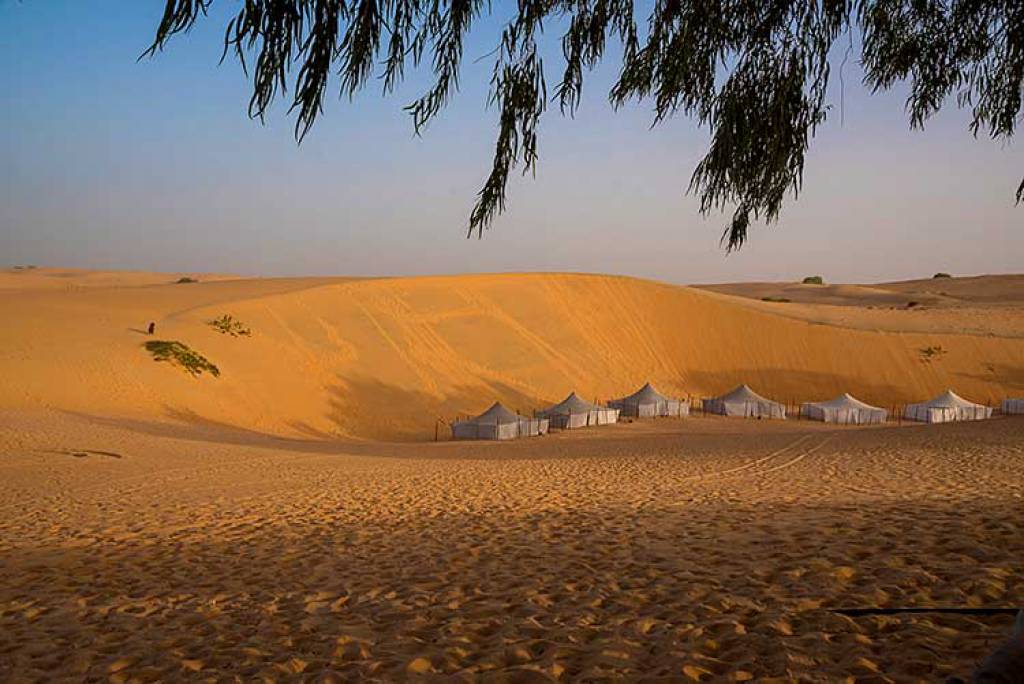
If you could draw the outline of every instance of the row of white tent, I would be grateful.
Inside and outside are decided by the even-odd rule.
[[[453,439],[505,440],[546,434],[550,428],[571,429],[617,423],[620,417],[678,417],[690,415],[689,401],[664,396],[648,383],[638,391],[628,396],[612,400],[605,406],[583,400],[574,391],[562,401],[529,417],[519,415],[497,402],[479,416],[455,422],[452,426]],[[752,418],[786,419],[786,405],[759,395],[746,385],[742,385],[727,393],[711,399],[704,399],[702,405],[704,412],[727,416]],[[830,401],[802,403],[800,413],[804,417],[825,422],[847,424],[882,424],[888,419],[888,410],[867,404],[846,393]],[[992,408],[971,402],[948,390],[930,401],[908,405],[903,414],[905,419],[929,423],[987,419],[992,416]],[[1006,399],[1002,405],[1002,412],[1024,414],[1024,399]]]

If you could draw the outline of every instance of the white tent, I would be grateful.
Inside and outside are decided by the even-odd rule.
[[[1007,414],[1024,414],[1024,398],[1010,398],[1008,399],[1004,399],[1002,403],[1002,413]]]
[[[990,418],[992,414],[991,408],[965,400],[948,389],[946,392],[927,402],[908,405],[905,410],[904,415],[905,419],[931,423],[937,423],[966,420],[977,420]]]
[[[486,411],[475,418],[455,422],[452,426],[453,439],[505,440],[546,434],[548,430],[549,420],[538,418],[533,419],[514,413],[497,402]]]
[[[785,419],[786,415],[786,410],[783,404],[768,399],[757,394],[746,385],[741,385],[733,390],[719,397],[703,400],[703,407],[706,412],[728,416]]]
[[[584,400],[578,397],[574,391],[561,402],[539,412],[537,416],[549,419],[550,426],[565,429],[571,429],[590,426],[613,424],[618,421],[619,409],[603,407]]]
[[[850,424],[876,424],[885,422],[888,412],[884,409],[869,405],[853,397],[849,393],[845,393],[829,401],[804,403],[801,408],[802,415],[810,419],[833,423]]]
[[[621,415],[635,417],[673,416],[684,416],[689,415],[689,404],[684,401],[667,397],[655,390],[648,382],[640,390],[628,396],[608,402],[610,407],[619,409]]]

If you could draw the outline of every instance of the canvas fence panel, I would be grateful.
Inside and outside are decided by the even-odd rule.
[[[785,408],[780,404],[769,401],[752,401],[743,403],[747,417],[763,417],[780,419],[785,417]]]
[[[1011,398],[1003,400],[1001,408],[1003,414],[1024,414],[1024,398]]]
[[[627,404],[627,412],[631,413],[639,417],[655,417],[657,414],[657,408],[656,404],[636,404],[632,406]]]
[[[575,429],[589,426],[589,413],[578,413],[576,414],[561,414],[549,416],[548,420],[551,427],[562,429]]]
[[[516,432],[516,437],[523,436],[535,436],[547,434],[550,423],[549,419],[545,418],[541,419],[533,419],[525,418],[514,424],[513,428]]]
[[[830,408],[821,410],[822,415],[819,419],[825,422],[844,424],[875,424],[884,422],[884,412],[854,408]]]
[[[804,404],[802,407],[802,414],[809,419],[825,421],[828,422],[825,409],[814,404]]]

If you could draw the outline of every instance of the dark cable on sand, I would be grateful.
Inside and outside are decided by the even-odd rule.
[[[926,608],[922,607],[912,607],[908,608],[847,608],[835,609],[830,612],[852,617],[879,615],[937,613],[942,614],[978,615],[1015,615],[1022,609],[1016,608],[969,608],[947,607]]]

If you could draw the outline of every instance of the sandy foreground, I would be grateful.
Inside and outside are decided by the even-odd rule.
[[[830,612],[834,607],[1024,605],[1023,419],[1006,418],[975,424],[834,429],[804,422],[773,423],[715,418],[664,419],[505,444],[387,444],[277,438],[249,430],[34,410],[0,413],[0,681],[310,680],[655,681],[937,681],[952,673],[964,674],[1009,633],[1010,617],[912,616],[849,619]]]

